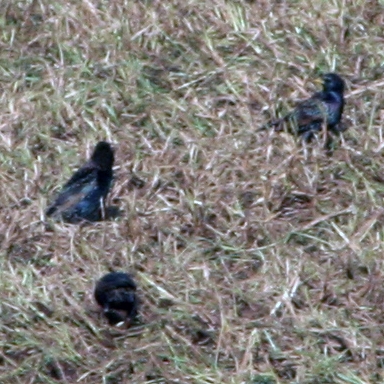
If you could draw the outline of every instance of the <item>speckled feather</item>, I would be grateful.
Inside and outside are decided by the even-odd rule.
[[[107,195],[110,189],[113,177],[113,172],[112,168],[114,161],[113,151],[109,143],[103,142],[99,142],[96,146],[90,160],[76,172],[64,186],[52,205],[46,211],[47,216],[52,216],[56,218],[62,218],[65,222],[75,223],[83,220],[92,221],[96,221],[101,219],[101,206]]]

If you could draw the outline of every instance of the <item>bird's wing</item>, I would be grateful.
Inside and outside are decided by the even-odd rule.
[[[89,161],[78,170],[74,173],[67,183],[64,185],[63,189],[70,187],[71,185],[78,184],[82,184],[86,183],[90,181],[90,179],[94,178],[95,174],[98,169],[98,167],[91,161]]]
[[[305,100],[299,103],[294,110],[283,117],[272,121],[258,129],[260,131],[267,129],[274,126],[275,131],[280,131],[284,129],[284,123],[288,122],[297,127],[309,127],[315,125],[321,124],[325,119],[327,113],[326,106],[323,100],[323,92],[319,92],[314,94],[311,98]],[[290,131],[293,127],[288,127]]]
[[[320,93],[313,95],[310,99],[308,99],[302,102],[296,107],[292,113],[286,116],[284,120],[293,120],[297,126],[308,126],[313,124],[320,123],[326,120],[327,112],[326,105],[322,102]]]
[[[47,210],[47,215],[49,216],[56,212],[62,212],[68,209],[72,206],[77,205],[86,195],[96,187],[97,181],[97,170],[93,167],[88,166],[84,166],[74,173],[70,180],[66,183],[59,194],[54,202]]]

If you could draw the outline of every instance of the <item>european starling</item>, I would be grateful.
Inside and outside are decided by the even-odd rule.
[[[286,122],[288,131],[289,132],[296,135],[301,135],[306,142],[310,141],[317,132],[321,131],[324,123],[326,123],[327,130],[336,134],[343,130],[339,125],[342,116],[344,105],[344,99],[343,95],[345,86],[344,80],[338,75],[334,73],[329,73],[322,76],[323,84],[323,90],[314,94],[312,97],[300,103],[291,113],[280,119],[271,122],[262,128],[263,129],[274,127],[276,131],[282,131]]]
[[[97,282],[94,294],[96,300],[99,305],[103,307],[104,313],[111,325],[124,321],[128,318],[132,320],[137,316],[138,300],[135,293],[136,289],[136,285],[132,278],[129,274],[122,272],[113,272],[105,275]]]
[[[96,146],[90,160],[78,170],[73,175],[70,179],[64,186],[55,201],[46,211],[47,216],[52,216],[57,218],[61,218],[65,221],[71,223],[76,223],[83,220],[92,221],[97,221],[102,219],[102,206],[111,186],[113,175],[112,167],[114,162],[114,153],[109,143],[101,141]]]

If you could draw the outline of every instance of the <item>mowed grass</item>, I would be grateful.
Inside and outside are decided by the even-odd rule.
[[[228,383],[269,384],[384,383],[384,243],[384,156],[384,62],[383,1],[214,1],[100,0],[53,2],[45,0],[4,1],[0,3],[0,285],[1,289],[0,356],[0,383]],[[89,225],[70,225],[46,222],[45,208],[74,170],[84,162],[99,139],[114,143],[116,180],[108,203],[121,209],[121,218]],[[313,80],[322,72],[337,71],[347,82],[347,102],[343,119],[347,128],[331,157],[324,153],[320,141],[305,148],[294,138],[284,133],[256,132],[268,119],[281,115],[318,89]],[[131,327],[109,327],[93,299],[94,283],[105,273],[115,270],[132,272],[138,284],[141,305],[139,321]]]

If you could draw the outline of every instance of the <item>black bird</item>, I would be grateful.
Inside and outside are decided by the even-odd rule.
[[[293,111],[282,118],[271,122],[261,128],[260,131],[270,127],[274,127],[276,131],[283,131],[286,124],[288,132],[295,135],[299,135],[303,137],[304,141],[309,141],[314,137],[316,133],[322,130],[324,123],[329,132],[337,134],[343,130],[340,124],[344,106],[344,96],[345,82],[340,76],[334,73],[328,73],[322,76],[323,90],[314,94],[313,96],[297,105]]]
[[[110,189],[113,177],[113,172],[114,154],[110,144],[101,140],[96,146],[90,160],[74,173],[70,179],[64,186],[54,202],[46,211],[47,216],[52,216],[56,218],[61,218],[65,221],[71,223],[76,223],[83,220],[92,221],[97,221],[102,219],[102,209],[104,201]]]
[[[122,272],[113,272],[105,275],[97,282],[94,294],[96,301],[104,309],[104,314],[112,326],[127,319],[134,320],[137,315],[138,304],[138,300],[135,293],[136,289],[136,285],[132,278],[129,274]]]

